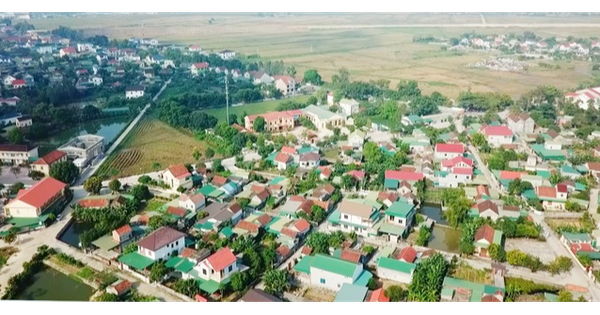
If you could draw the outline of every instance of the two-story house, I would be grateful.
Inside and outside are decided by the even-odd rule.
[[[47,154],[31,164],[31,169],[42,173],[46,176],[49,176],[50,168],[54,165],[58,163],[67,161],[67,154],[62,151],[56,150]]]
[[[145,94],[145,87],[143,86],[128,86],[125,91],[125,95],[126,99],[130,99],[143,97]]]
[[[291,95],[295,95],[297,91],[297,83],[295,79],[289,76],[274,76],[275,87],[285,96]]]
[[[330,217],[328,226],[331,231],[340,230],[348,233],[353,231],[358,235],[365,237],[377,235],[377,232],[374,225],[380,221],[380,213],[374,206],[354,202],[346,200],[343,200],[336,211]]]
[[[496,148],[502,145],[507,144],[511,144],[513,141],[513,131],[505,125],[497,126],[493,126],[489,125],[491,126],[482,127],[481,131],[486,138],[487,141],[490,146]]]
[[[219,284],[226,281],[234,274],[239,271],[240,271],[241,267],[237,257],[233,253],[230,248],[224,247],[202,261],[198,264],[189,272],[188,277],[196,277],[201,279],[201,281],[213,281]]]
[[[340,100],[339,105],[342,110],[346,115],[350,116],[350,115],[358,113],[359,109],[359,104],[356,100],[352,99],[344,99]]]
[[[190,211],[194,211],[194,212],[205,207],[205,196],[201,193],[197,193],[192,195],[188,195],[184,194],[179,197],[179,207],[186,209]]]
[[[385,211],[385,222],[380,225],[378,233],[388,235],[389,242],[397,243],[399,239],[407,236],[413,223],[416,212],[414,204],[402,201],[395,201]]]
[[[178,255],[185,247],[185,234],[169,227],[162,227],[160,228],[138,242],[138,254],[156,261],[168,260],[175,251]]]
[[[552,210],[554,211],[565,210],[565,204],[567,200],[568,194],[568,187],[563,184],[558,184],[554,187],[546,186],[540,186],[535,188],[536,196],[537,194],[538,199],[542,201],[542,205],[545,210]]]
[[[196,76],[202,73],[205,73],[209,68],[209,64],[205,62],[200,62],[202,63],[193,63],[190,67],[190,73],[194,76]]]
[[[517,133],[530,134],[534,132],[535,124],[534,120],[530,116],[528,113],[524,112],[518,115],[510,114],[507,119],[507,125],[513,132]]]
[[[179,187],[183,187],[187,189],[192,188],[193,184],[191,173],[188,170],[182,163],[177,165],[172,165],[166,170],[162,173],[162,177],[163,181],[173,189],[178,189]]]
[[[460,143],[449,144],[443,143],[437,143],[435,147],[435,151],[434,156],[436,160],[443,160],[454,159],[452,158],[463,156],[464,152],[465,152],[465,148],[464,144]]]

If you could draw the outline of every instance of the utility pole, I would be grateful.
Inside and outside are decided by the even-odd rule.
[[[228,88],[228,78],[226,74],[225,78],[226,96],[226,110],[227,120],[227,124],[230,125],[229,109],[229,105]]]

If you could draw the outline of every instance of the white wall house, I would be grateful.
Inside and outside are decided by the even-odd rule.
[[[518,115],[512,114],[508,116],[507,121],[508,126],[513,132],[518,133],[530,134],[534,132],[535,124],[534,120],[530,117],[528,113],[524,112]]]
[[[358,278],[362,276],[372,276],[368,271],[364,270],[362,264],[348,261],[322,254],[318,254],[314,256],[307,256],[303,257],[302,261],[297,264],[295,270],[301,273],[300,281],[307,282],[312,286],[319,287],[334,291],[339,291],[343,284],[355,284]]]
[[[356,100],[352,99],[341,99],[339,103],[340,107],[345,114],[349,116],[353,114],[358,113],[359,109],[359,104]]]
[[[185,166],[181,164],[173,165],[168,168],[162,173],[162,177],[163,181],[173,189],[176,189],[180,187],[183,187],[187,189],[191,188],[193,185],[192,177],[191,174]]]
[[[226,280],[240,270],[238,260],[231,250],[227,247],[221,249],[202,261],[193,268],[196,272],[193,273],[197,274],[202,280],[209,281],[211,280],[220,283]]]
[[[411,283],[413,274],[416,267],[415,263],[410,263],[386,257],[379,257],[377,264],[377,276],[381,279],[385,279],[407,284]]]
[[[378,234],[374,227],[380,219],[378,210],[372,206],[347,200],[343,200],[340,205],[337,211],[339,211],[339,222],[332,222],[330,219],[329,230],[340,230],[348,233],[352,231],[359,235],[366,237]]]
[[[196,211],[205,207],[205,197],[202,193],[198,193],[190,196],[185,194],[180,196],[179,201],[179,207],[192,211]]]
[[[132,86],[126,88],[125,95],[126,99],[130,99],[143,97],[145,93],[145,88],[142,86]]]
[[[489,145],[496,148],[502,145],[507,144],[512,144],[513,140],[513,131],[505,125],[500,126],[487,126],[484,128],[482,128],[482,133],[484,134]]]
[[[453,144],[437,143],[435,147],[434,158],[437,160],[444,160],[451,159],[462,156],[465,151],[465,146],[461,143]]]
[[[24,164],[29,162],[30,158],[38,158],[38,146],[33,147],[29,145],[0,144],[0,161],[5,164],[11,165],[15,164],[16,165]]]
[[[155,261],[168,260],[173,252],[180,254],[185,247],[185,234],[168,227],[161,227],[140,241],[138,243],[138,253]]]

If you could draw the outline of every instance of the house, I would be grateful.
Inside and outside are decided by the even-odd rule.
[[[332,196],[335,191],[335,187],[333,185],[329,184],[325,184],[315,188],[312,193],[311,198],[321,201],[327,201]]]
[[[237,302],[283,302],[280,299],[259,289],[249,289],[243,297]]]
[[[397,256],[396,258],[400,261],[406,262],[409,263],[414,263],[416,259],[418,254],[416,250],[411,246],[410,246],[403,248]]]
[[[179,255],[185,247],[185,234],[169,227],[162,227],[153,232],[149,235],[138,242],[138,254],[156,261],[168,260],[174,251]]]
[[[323,130],[327,129],[327,126],[336,127],[342,127],[345,123],[345,118],[337,114],[333,113],[327,109],[313,105],[310,105],[300,111],[302,111],[302,115],[309,119],[315,126],[319,130]]]
[[[569,93],[565,94],[565,98],[570,101],[584,110],[587,110],[590,104],[598,110],[600,103],[600,87],[595,87],[591,88],[575,91],[577,92]]]
[[[112,239],[119,244],[125,242],[129,240],[133,237],[133,231],[130,225],[126,223],[126,225],[120,227],[112,231]]]
[[[274,162],[276,165],[278,170],[286,170],[289,165],[293,162],[293,159],[291,155],[284,153],[281,152],[276,155]]]
[[[2,82],[5,87],[9,87],[12,86],[14,81],[17,80],[16,78],[10,75],[6,75],[2,80]]]
[[[149,69],[144,69],[143,72],[145,78],[150,79],[154,77],[155,76],[154,69],[152,68],[147,68]]]
[[[31,164],[31,169],[35,171],[43,173],[45,176],[49,176],[50,168],[54,165],[58,163],[67,161],[67,155],[65,152],[54,150],[37,160]]]
[[[273,83],[274,79],[269,75],[262,71],[249,71],[245,73],[244,74],[244,78],[250,80],[255,84],[269,84]]]
[[[177,189],[180,187],[187,189],[191,188],[193,185],[192,176],[186,167],[182,164],[178,164],[176,165],[172,165],[167,168],[161,175],[164,182],[168,185],[173,189]]]
[[[229,247],[224,247],[205,259],[195,266],[190,273],[196,277],[204,281],[213,281],[219,284],[219,283],[228,282],[231,276],[242,269],[240,263]]]
[[[303,154],[299,159],[299,167],[302,168],[309,169],[313,169],[319,166],[320,164],[320,156],[318,153],[314,152],[310,152]]]
[[[384,174],[384,188],[387,190],[392,190],[401,191],[405,185],[400,184],[404,181],[411,185],[417,182],[417,181],[421,181],[425,178],[424,174],[412,171],[403,171],[387,170]]]
[[[131,290],[132,286],[132,285],[128,280],[124,279],[125,280],[117,280],[117,281],[106,288],[106,292],[112,294],[119,296],[121,296],[127,293]]]
[[[343,112],[348,116],[358,113],[359,109],[359,104],[356,100],[352,99],[344,99],[340,100],[339,105]]]
[[[25,86],[28,87],[33,87],[35,84],[35,80],[33,76],[29,74],[27,74],[23,76],[23,78],[25,81]],[[14,86],[14,81],[13,84]]]
[[[217,54],[221,59],[228,60],[234,59],[236,56],[236,52],[234,51],[228,50],[225,50],[221,51]]]
[[[73,47],[66,47],[61,49],[60,48],[59,54],[60,58],[63,58],[65,56],[73,57],[77,56],[77,52],[75,48]]]
[[[494,286],[485,284],[471,282],[466,280],[458,279],[450,277],[445,277],[442,288],[441,295],[441,301],[466,302],[503,302],[506,292],[504,288]]]
[[[390,205],[385,211],[385,221],[378,228],[378,233],[388,235],[388,239],[390,242],[397,243],[400,238],[407,236],[416,213],[416,210],[414,204],[403,201],[397,200]]]
[[[87,52],[93,50],[93,45],[89,43],[79,43],[75,46],[77,47],[77,52]]]
[[[599,180],[600,178],[600,162],[589,162],[585,164],[586,168],[588,169],[590,174],[597,180]],[[1,144],[0,147],[1,148]],[[0,150],[1,153],[1,149]],[[1,158],[1,154],[0,156]]]
[[[15,97],[11,97],[9,98],[0,98],[0,106],[2,105],[15,106],[19,103],[20,99],[21,98]]]
[[[17,197],[11,200],[8,204],[4,206],[5,215],[8,217],[19,218],[38,218],[45,221],[48,215],[47,210],[57,210],[52,208],[64,200],[65,191],[68,185],[50,177],[46,177],[29,188],[20,190],[17,195]]]
[[[411,126],[418,125],[424,123],[424,121],[420,116],[414,115],[410,115],[408,116],[403,116],[401,120],[401,124],[405,126]]]
[[[452,159],[458,157],[462,157],[465,151],[465,146],[461,143],[450,144],[442,143],[437,143],[435,147],[435,151],[434,156],[436,160],[443,160]]]
[[[568,186],[561,184],[559,184],[554,187],[544,186],[540,186],[535,188],[535,192],[538,198],[538,199],[542,201],[542,205],[545,210],[551,210],[556,211],[565,210],[565,204],[567,200],[568,194]]]
[[[73,162],[77,167],[82,168],[89,164],[98,156],[104,153],[105,144],[104,143],[104,137],[88,134],[85,135],[77,136],[58,148],[58,150],[66,153],[68,158],[73,160]]]
[[[33,123],[31,116],[27,115],[24,115],[16,119],[16,126],[20,128],[23,128],[31,126]]]
[[[385,290],[384,292],[383,288],[380,288],[368,293],[367,297],[364,301],[373,302],[390,302],[390,298],[385,295]]]
[[[0,144],[0,161],[6,165],[20,165],[28,163],[30,160],[38,157],[38,146],[25,145],[5,144]]]
[[[143,97],[145,93],[145,87],[143,86],[128,86],[125,91],[125,95],[126,99],[130,99]]]
[[[413,274],[417,264],[386,257],[379,257],[377,261],[377,276],[381,279],[385,279],[390,280],[401,283],[409,284],[411,283]]]
[[[444,160],[441,163],[440,171],[452,171],[452,169],[456,167],[459,168],[472,168],[473,166],[473,160],[469,158],[466,158],[461,155],[462,156],[457,156],[453,158]]]
[[[251,131],[254,131],[254,125],[253,127],[254,120],[258,117],[262,117],[265,121],[264,131],[275,132],[292,130],[297,124],[298,119],[302,114],[302,110],[289,110],[291,111],[273,112],[263,114],[253,115],[249,115],[244,118],[245,128]]]
[[[17,79],[13,81],[12,82],[12,87],[13,89],[17,89],[21,88],[26,87],[26,81],[23,79]]]
[[[338,207],[328,219],[328,226],[331,231],[340,230],[348,233],[353,231],[357,234],[366,237],[378,234],[375,228],[376,223],[380,221],[380,213],[376,207],[368,204],[364,204],[347,200],[343,200]]]
[[[368,292],[368,288],[364,286],[354,285],[355,284],[344,283],[335,297],[334,302],[364,302],[366,296]]]
[[[511,144],[513,141],[513,131],[508,127],[506,125],[496,126],[489,125],[489,126],[482,127],[481,131],[486,138],[487,141],[490,146],[496,148],[506,144]]]
[[[489,257],[488,254],[489,247],[493,244],[496,244],[503,247],[504,243],[502,231],[496,230],[489,225],[485,224],[476,231],[473,244],[475,248],[475,253],[481,257]]]
[[[188,51],[191,52],[198,52],[202,51],[202,48],[198,45],[191,45],[190,47],[189,45]]]
[[[319,175],[319,179],[324,181],[329,179],[332,174],[332,171],[330,167],[324,166],[320,166],[317,168],[319,172],[320,171]]]
[[[78,206],[85,208],[97,209],[118,207],[123,206],[126,202],[126,198],[120,195],[114,195],[110,195],[90,196],[79,200],[77,203]]]
[[[182,208],[189,210],[194,212],[205,207],[205,196],[201,193],[197,193],[192,195],[188,195],[184,194],[179,197],[179,207]]]
[[[512,131],[516,133],[520,133],[529,134],[534,132],[535,124],[534,120],[530,116],[528,113],[524,112],[518,115],[514,114],[510,114],[507,119],[507,125]]]
[[[363,269],[362,263],[355,263],[323,254],[317,254],[314,256],[304,256],[294,267],[294,271],[298,272],[300,281],[304,282],[313,286],[321,287],[330,290],[339,291],[344,283],[353,284],[365,287],[372,275],[369,271]]]
[[[365,133],[362,131],[357,129],[348,136],[348,144],[354,148],[358,149],[362,149],[363,146],[365,141]]]
[[[488,218],[492,219],[493,221],[497,220],[500,214],[498,206],[492,201],[490,200],[485,200],[475,205],[476,206],[479,217]]]
[[[207,217],[203,218],[202,220],[198,221],[194,228],[203,232],[214,231],[218,231],[224,223],[230,222],[234,225],[238,224],[243,212],[240,206],[236,203],[232,204],[228,204],[219,202],[212,202],[201,211],[207,213]]]
[[[297,91],[297,83],[295,79],[289,76],[273,76],[274,80],[275,86],[284,96],[295,95]]]
[[[205,73],[209,68],[209,64],[205,62],[200,62],[202,63],[193,63],[190,67],[190,71],[193,76],[196,76],[200,74],[201,73]]]

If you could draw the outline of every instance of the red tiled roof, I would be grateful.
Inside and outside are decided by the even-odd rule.
[[[5,208],[10,208],[10,204],[14,203],[16,201],[21,201],[36,208],[40,208],[47,204],[47,202],[55,196],[62,192],[67,185],[55,179],[50,177],[46,177],[28,189],[19,191],[18,196],[9,203]]]
[[[486,126],[483,130],[484,134],[488,136],[512,136],[513,132],[505,125],[500,125],[502,126]]]
[[[486,200],[482,202],[478,204],[477,203],[477,207],[480,214],[481,213],[487,210],[491,210],[497,214],[499,213],[498,210],[498,208],[496,204],[490,200]]]
[[[455,167],[452,169],[452,173],[462,175],[472,175],[473,173],[473,169],[469,167]]]
[[[404,180],[411,181],[416,181],[421,180],[425,177],[422,173],[412,172],[395,171],[391,170],[388,170],[386,171],[385,172],[385,178],[388,179]]]
[[[321,170],[321,175],[326,176],[324,177],[329,178],[331,176],[332,172],[332,171],[329,167],[325,166],[319,166],[318,169]]]
[[[486,225],[481,226],[476,232],[474,239],[475,243],[483,239],[487,240],[491,245],[493,242],[495,231],[490,225],[486,224]]]
[[[390,299],[386,296],[384,291],[383,288],[378,288],[380,289],[374,290],[371,294],[371,298],[370,296],[369,302],[390,302]]]
[[[528,173],[526,172],[507,171],[500,171],[500,179],[507,179],[509,180],[520,179],[522,175],[528,175]]]
[[[266,226],[267,224],[271,222],[272,218],[272,217],[267,214],[264,214],[255,219],[255,221],[258,221],[262,227]]]
[[[311,226],[309,222],[306,220],[302,218],[303,219],[300,219],[295,222],[294,223],[294,227],[301,233],[306,231],[311,228],[309,227]]]
[[[305,201],[304,197],[298,195],[294,195],[292,196],[291,196],[289,200],[292,201],[298,201],[302,202]]]
[[[400,252],[397,257],[398,260],[403,260],[406,262],[413,263],[415,260],[417,256],[417,252],[412,246],[408,246],[408,247],[403,248]]]
[[[293,154],[297,153],[297,151],[296,149],[292,147],[291,147],[286,146],[282,147],[280,151],[283,153],[289,154]]]
[[[241,221],[234,227],[241,229],[254,233],[258,232],[260,226],[251,222],[245,221]]]
[[[465,150],[464,146],[462,143],[452,144],[441,143],[437,143],[435,149],[436,152],[458,153],[462,154]]]
[[[261,193],[256,194],[256,196],[262,203],[262,201],[266,201],[270,196],[270,194],[268,190],[265,189],[260,192]]]
[[[113,287],[116,291],[118,295],[119,295],[126,291],[130,289],[132,285],[128,280],[123,280]]]
[[[378,195],[377,201],[383,201],[388,200],[392,202],[396,201],[398,198],[398,194],[394,192],[390,191],[381,191],[383,192],[379,192]]]
[[[445,167],[452,167],[457,164],[462,163],[460,162],[467,164],[465,165],[472,166],[473,164],[473,160],[471,159],[460,156],[457,156],[457,157],[450,159],[449,159],[442,161],[442,165]]]
[[[563,184],[557,184],[556,187],[556,191],[560,193],[566,193],[568,192],[568,188],[567,185]]]
[[[539,197],[556,198],[556,189],[553,187],[544,186],[540,186],[536,188],[536,192]]]
[[[352,170],[347,173],[347,174],[355,178],[360,181],[360,180],[364,179],[366,174],[365,171],[353,170]]]
[[[287,163],[291,160],[291,156],[288,154],[281,152],[277,154],[274,160],[277,162],[283,163]]]
[[[198,69],[205,69],[209,67],[209,64],[205,62],[201,62],[203,63],[194,63],[193,66]]]
[[[487,295],[483,297],[481,301],[484,302],[501,302],[498,298],[493,295]]]
[[[490,196],[489,191],[487,187],[483,185],[480,185],[476,187],[477,194],[479,195],[483,195]]]
[[[38,165],[50,165],[57,161],[63,157],[66,156],[66,153],[61,151],[55,150],[45,155],[44,156],[33,163],[31,164]]]
[[[251,190],[255,193],[259,193],[264,191],[265,189],[265,187],[260,185],[252,185]]]
[[[73,47],[66,47],[61,49],[63,50],[62,51],[67,54],[72,54],[76,53],[76,49]]]
[[[172,165],[168,167],[168,171],[176,178],[187,177],[191,175],[186,167],[182,164],[177,164],[179,165]]]
[[[224,247],[212,255],[207,258],[207,262],[208,261],[215,271],[220,271],[236,262],[237,259],[229,247]]]
[[[358,263],[360,260],[361,255],[359,252],[351,250],[345,249],[341,252],[340,258],[344,260],[353,262]]]
[[[104,208],[109,206],[109,200],[104,198],[102,199],[83,199],[78,201],[78,205],[85,208]]]
[[[287,85],[290,85],[294,80],[295,79],[289,76],[273,76],[274,80],[276,81],[280,79]]]
[[[189,248],[184,248],[180,255],[180,257],[185,258],[193,257],[197,252],[195,249]]]
[[[186,213],[186,210],[182,208],[178,207],[169,206],[166,211],[168,213],[175,215],[179,217],[184,217]]]
[[[235,214],[236,213],[242,210],[241,206],[237,203],[234,203],[229,206],[229,210]]]
[[[306,255],[310,255],[312,252],[312,247],[308,246],[304,245],[301,251],[301,254]]]
[[[600,162],[588,162],[587,165],[588,170],[598,172],[600,172]]]
[[[185,238],[185,234],[183,233],[168,227],[161,227],[140,241],[138,242],[138,246],[152,251],[156,251],[181,238]]]
[[[577,254],[577,252],[581,251],[590,252],[595,251],[591,244],[587,243],[572,243],[570,246],[571,251],[573,254]]]
[[[296,238],[298,234],[299,233],[289,228],[285,227],[283,227],[280,232],[280,234],[285,235],[292,238]]]
[[[287,246],[283,244],[281,244],[276,250],[277,253],[281,256],[285,258],[286,257],[288,257],[291,252],[290,248]]]
[[[22,79],[18,79],[13,81],[12,82],[13,87],[15,85],[25,85],[26,83],[26,81]]]
[[[216,185],[217,186],[222,186],[226,184],[227,182],[227,178],[223,177],[219,175],[215,175],[212,180],[212,184]]]
[[[115,230],[119,236],[132,232],[132,229],[129,224],[127,224],[120,227]]]
[[[249,115],[247,116],[250,122],[251,122],[258,117],[263,117],[266,121],[270,121],[277,120],[281,118],[293,118],[302,114],[302,110],[288,110],[290,111],[268,112],[270,113],[261,114]]]
[[[200,295],[201,294],[196,294],[195,297],[196,302],[208,302],[208,300]]]

